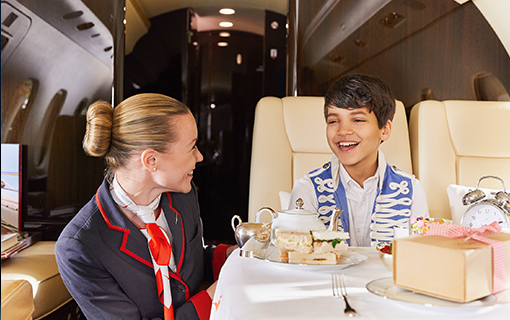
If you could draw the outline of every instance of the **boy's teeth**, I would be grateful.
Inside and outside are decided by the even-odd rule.
[[[355,142],[341,142],[340,144],[339,142],[339,147],[342,148],[352,146],[359,144]]]

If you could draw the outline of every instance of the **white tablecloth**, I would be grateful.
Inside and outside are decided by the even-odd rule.
[[[221,271],[211,310],[211,319],[220,320],[237,319],[241,320],[258,319],[298,319],[337,319],[346,317],[343,312],[345,305],[342,299],[333,297],[331,285],[331,271],[304,271],[294,268],[283,267],[279,264],[254,258],[244,258],[239,256],[239,248],[227,260]],[[448,319],[510,319],[510,304],[500,304],[473,308],[428,306],[388,299],[372,293],[366,289],[366,284],[373,280],[392,276],[392,272],[384,267],[375,248],[350,248],[368,257],[366,261],[337,271],[344,273],[350,304],[363,319]],[[427,281],[434,275],[415,275]]]

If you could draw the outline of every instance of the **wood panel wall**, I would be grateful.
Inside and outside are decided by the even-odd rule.
[[[345,6],[342,1],[329,10],[334,12],[322,18],[313,33],[304,26],[299,27],[297,76],[298,82],[298,95],[324,95],[330,85],[342,76],[352,73],[366,73],[376,75],[387,82],[399,100],[403,101],[407,109],[423,99],[432,98],[443,100],[451,99],[476,100],[476,95],[473,87],[474,77],[481,73],[490,73],[500,80],[506,90],[510,90],[510,59],[498,38],[488,23],[471,1],[459,6],[455,1],[432,0],[394,0],[389,2],[371,16],[342,41],[337,44],[331,44],[332,39],[338,38],[338,33],[349,27],[350,19],[357,11],[366,8],[361,6],[354,8]],[[314,8],[298,8],[299,24],[306,24],[318,20],[316,15],[325,1],[314,2]],[[300,1],[300,5],[311,4]],[[320,58],[317,62],[317,54]]]

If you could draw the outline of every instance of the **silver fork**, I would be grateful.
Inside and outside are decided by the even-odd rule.
[[[340,297],[340,295],[342,296],[345,302],[346,308],[345,306],[344,312],[347,316],[352,317],[356,316],[357,314],[355,310],[349,305],[347,298],[347,293],[345,283],[344,275],[343,273],[341,274],[332,274],[332,285],[333,295],[336,297]]]

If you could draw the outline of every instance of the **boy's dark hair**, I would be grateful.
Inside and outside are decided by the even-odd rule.
[[[395,99],[389,87],[380,79],[374,76],[359,74],[354,74],[343,77],[332,85],[328,90],[325,96],[324,115],[327,120],[329,106],[347,109],[353,109],[367,107],[369,111],[374,113],[378,121],[379,129],[383,128],[388,120],[393,120],[395,112]]]

